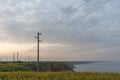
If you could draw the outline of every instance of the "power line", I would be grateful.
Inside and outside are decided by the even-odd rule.
[[[71,23],[70,23],[66,26],[61,29],[61,31],[62,31],[73,26],[70,26],[76,23],[82,18],[84,18],[88,16],[94,12],[98,9],[105,5],[106,4],[112,0],[108,0],[106,1],[105,2],[94,9],[92,11],[88,12],[89,13],[79,18]],[[55,36],[57,33],[60,33],[58,32],[54,32],[56,33],[51,34]],[[53,38],[53,36],[51,37],[48,39],[52,38]],[[47,38],[43,39],[45,40],[49,38]],[[49,36],[48,35],[48,37],[49,37]]]
[[[73,16],[74,13],[81,8],[85,6],[83,5],[87,4],[85,3],[89,1],[86,0],[83,4],[73,10],[70,14],[71,15],[67,15],[61,20],[65,20],[63,19],[70,17],[68,16]],[[46,32],[47,32],[52,28],[50,27],[54,28],[55,28],[55,27],[58,23],[59,22],[52,23],[51,21],[52,25],[47,25],[49,26]],[[72,3],[72,5],[67,8],[69,8],[73,5]],[[49,36],[49,35],[50,34],[46,35]],[[65,10],[64,12],[66,12]],[[55,21],[56,21],[56,20],[55,19]],[[69,21],[68,20],[68,22],[69,22]]]
[[[55,22],[56,21],[56,18],[57,16],[54,16],[52,18],[55,18],[53,21],[47,24],[46,24],[48,28],[46,32],[51,28],[52,25],[50,24],[53,23],[53,24],[56,24],[57,22]],[[71,7],[78,1],[76,0],[66,8],[67,9]],[[63,11],[64,14],[66,12],[66,10]],[[78,0],[79,1],[79,0]],[[55,23],[54,22],[55,22]],[[50,25],[51,25],[51,26]]]
[[[80,20],[80,18],[84,18],[88,16],[94,12],[98,9],[102,7],[106,4],[112,0],[108,0],[106,1],[102,4],[91,11],[87,13],[89,14],[85,15],[76,20],[64,27],[62,31],[68,28],[69,25],[70,27],[69,28],[73,26],[70,26],[76,23]]]

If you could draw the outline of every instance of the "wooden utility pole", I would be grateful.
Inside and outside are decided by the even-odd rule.
[[[28,62],[30,62],[30,56],[28,56]]]
[[[15,60],[15,53],[13,53],[13,63]]]
[[[17,52],[17,63],[19,60],[19,52]]]
[[[36,35],[37,41],[37,70],[39,73],[39,42],[41,42],[43,41],[39,39],[40,37],[39,36],[43,34],[38,32],[37,33],[37,37]]]

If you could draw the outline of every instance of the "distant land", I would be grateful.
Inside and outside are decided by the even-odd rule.
[[[41,61],[39,67],[40,67],[40,71],[44,72],[49,71],[55,72],[62,71],[74,71],[72,70],[76,67],[73,65],[86,64],[99,62],[101,61]],[[12,62],[14,61],[1,61],[0,64],[0,71],[4,71],[2,72],[7,71],[37,71],[37,62],[35,61],[28,62],[20,61]]]

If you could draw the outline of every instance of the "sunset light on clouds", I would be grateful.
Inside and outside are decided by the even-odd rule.
[[[6,60],[7,58],[12,61],[12,54],[15,53],[19,52],[21,60],[25,60],[28,56],[31,56],[35,61],[37,55],[36,53],[37,45],[35,37],[38,31],[39,32],[43,34],[39,38],[44,41],[40,44],[40,58],[46,60],[67,60],[71,61],[78,60],[116,60],[120,61],[120,20],[120,9],[119,11],[120,5],[120,1],[118,0],[0,0],[0,59],[2,60]]]

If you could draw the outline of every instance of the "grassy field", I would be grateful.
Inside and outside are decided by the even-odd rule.
[[[0,72],[0,80],[120,80],[120,74],[118,73],[84,73],[70,72]]]

